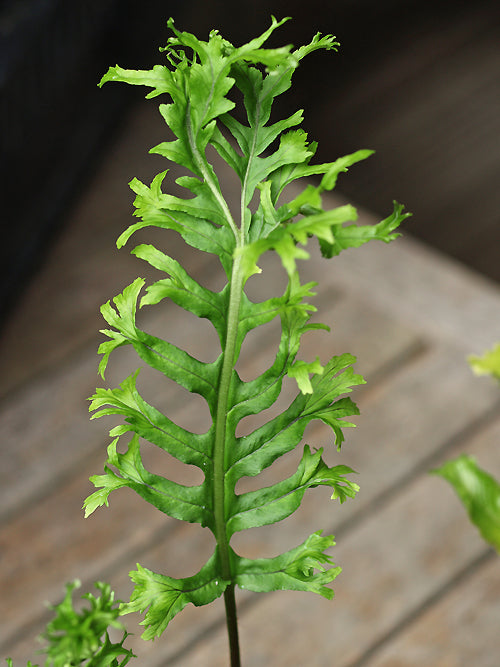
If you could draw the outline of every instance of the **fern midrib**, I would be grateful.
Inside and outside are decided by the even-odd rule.
[[[242,255],[235,255],[232,266],[225,346],[223,350],[223,360],[218,387],[215,426],[213,460],[213,494],[214,532],[218,549],[221,567],[221,574],[224,580],[232,583],[232,577],[225,511],[225,450],[229,394],[233,370],[238,330],[239,316],[243,287],[243,272],[241,267]],[[205,162],[197,147],[190,116],[189,100],[186,111],[186,130],[192,155],[199,170],[225,214],[229,226],[235,235],[236,246],[244,244],[243,229],[238,230],[227,203],[206,166]]]
[[[226,344],[223,352],[224,356],[220,379],[215,428],[214,461],[214,508],[215,534],[218,546],[223,578],[233,584],[233,575],[231,569],[229,542],[227,530],[225,486],[226,474],[226,454],[227,420],[229,409],[229,396],[231,381],[235,363],[235,355],[238,337],[240,311],[243,292],[244,277],[242,267],[242,254],[234,254],[232,270],[226,334]],[[242,249],[246,243],[248,230],[245,229],[245,211],[248,179],[257,138],[257,129],[254,129],[253,141],[240,196],[240,210],[241,216],[239,233],[236,237],[236,245]]]
[[[214,451],[214,476],[213,480],[214,502],[215,535],[219,550],[223,578],[227,581],[231,581],[232,577],[229,550],[229,542],[227,536],[227,524],[225,510],[225,452],[230,385],[234,367],[240,308],[243,288],[243,273],[241,269],[241,255],[237,255],[234,260],[231,279],[231,286],[228,312],[226,342],[223,353],[224,357],[220,377],[215,426]]]
[[[227,531],[225,485],[226,475],[226,453],[227,421],[232,374],[234,369],[239,326],[239,317],[243,291],[244,277],[242,266],[242,254],[234,253],[232,266],[225,345],[223,349],[223,360],[218,387],[215,426],[213,460],[213,496],[214,530],[220,560],[222,577],[232,585],[233,581],[229,543]],[[199,152],[193,132],[188,101],[186,117],[186,129],[192,155],[199,170],[225,214],[226,219],[235,237],[236,247],[243,248],[246,244],[248,230],[245,229],[245,213],[249,174],[255,153],[258,129],[258,118],[253,134],[253,138],[240,198],[240,208],[241,218],[239,230],[235,223],[228,205],[211,173],[206,166],[204,158]],[[260,103],[256,114],[260,117]]]

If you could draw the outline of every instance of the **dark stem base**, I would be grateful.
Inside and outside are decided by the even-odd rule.
[[[224,592],[224,598],[226,614],[226,619],[229,643],[230,655],[230,663],[231,667],[241,667],[241,666],[238,631],[234,585],[229,585]]]

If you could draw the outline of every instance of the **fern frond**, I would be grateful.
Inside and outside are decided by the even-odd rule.
[[[231,597],[235,585],[254,591],[286,589],[310,591],[332,598],[330,584],[340,571],[325,552],[335,543],[317,531],[297,547],[273,558],[251,560],[236,554],[229,543],[234,532],[278,522],[294,512],[309,489],[327,485],[340,503],[354,496],[359,487],[347,477],[354,472],[345,465],[327,465],[321,453],[305,445],[297,470],[286,478],[258,490],[237,495],[235,486],[243,476],[256,476],[282,456],[299,446],[307,424],[317,420],[329,427],[337,451],[344,440],[343,428],[353,426],[346,418],[359,412],[349,393],[365,380],[351,368],[356,358],[347,353],[328,360],[297,358],[304,333],[329,327],[308,321],[316,309],[309,301],[316,283],[300,284],[299,261],[309,258],[308,244],[315,238],[326,258],[375,238],[387,242],[397,237],[396,229],[408,215],[395,203],[392,215],[376,225],[356,225],[357,210],[349,204],[330,209],[324,207],[323,193],[334,188],[341,173],[373,153],[364,149],[329,163],[313,164],[317,146],[301,128],[303,110],[270,123],[273,101],[290,87],[294,71],[308,54],[319,49],[334,50],[339,46],[331,35],[317,35],[303,47],[264,48],[265,42],[283,22],[273,19],[267,32],[237,48],[212,30],[206,42],[168,23],[173,34],[164,50],[166,63],[141,72],[112,66],[100,82],[118,81],[150,88],[147,98],[165,96],[159,110],[174,138],[150,150],[190,172],[176,179],[188,196],[172,196],[163,191],[168,169],[159,173],[148,186],[134,178],[129,185],[135,194],[135,222],[117,240],[121,248],[137,230],[152,226],[177,232],[189,246],[218,257],[228,281],[218,294],[199,284],[175,259],[149,244],[140,244],[131,252],[160,272],[162,276],[147,287],[140,277],[102,308],[108,340],[100,345],[102,377],[114,349],[131,344],[143,363],[162,373],[181,387],[206,399],[213,423],[206,433],[195,434],[177,425],[140,395],[135,372],[114,389],[97,389],[90,405],[95,417],[114,415],[122,421],[109,432],[112,438],[104,473],[91,478],[97,489],[85,502],[87,515],[108,502],[110,492],[126,486],[170,517],[207,526],[214,534],[215,553],[196,575],[177,580],[139,566],[131,575],[136,589],[122,611],[145,611],[145,639],[160,635],[174,616],[187,604],[204,605],[223,594]],[[166,298],[195,316],[209,320],[218,334],[221,351],[214,363],[203,362],[177,346],[143,331],[136,322],[140,308],[161,305]],[[235,369],[246,334],[278,317],[282,333],[273,363],[258,378],[244,382]],[[141,454],[141,439],[150,442],[182,462],[200,467],[205,477],[201,485],[185,486],[145,469]],[[260,271],[257,263],[266,252],[275,250],[287,274],[286,292],[256,304],[244,292],[250,276]],[[241,419],[267,410],[278,400],[285,378],[295,378],[298,390],[286,409],[244,436],[236,436]],[[208,158],[213,148],[236,174],[240,183],[239,210],[232,211],[223,195],[216,169]],[[287,201],[287,187],[299,179],[320,176],[320,183],[306,182],[300,193]],[[123,454],[117,449],[123,435],[132,434]],[[239,91],[246,119],[234,111]]]

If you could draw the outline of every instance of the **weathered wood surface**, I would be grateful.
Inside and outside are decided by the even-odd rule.
[[[338,544],[331,554],[344,571],[336,581],[333,603],[309,594],[280,593],[267,595],[238,594],[244,665],[393,666],[401,665],[494,667],[499,664],[500,563],[471,527],[450,489],[427,470],[463,450],[475,454],[482,464],[500,477],[500,391],[491,382],[472,376],[465,355],[489,347],[500,335],[500,292],[496,286],[416,243],[403,238],[389,246],[373,243],[328,262],[316,256],[301,269],[304,278],[318,280],[319,320],[331,325],[332,333],[307,334],[304,354],[323,358],[349,350],[359,358],[356,367],[369,381],[355,393],[361,411],[340,455],[331,451],[331,460],[344,462],[359,471],[361,490],[357,499],[338,507],[324,490],[311,490],[297,514],[278,525],[236,535],[235,548],[249,556],[269,556],[295,545],[319,527],[336,535]],[[48,618],[43,602],[59,600],[65,582],[79,576],[86,591],[96,579],[109,580],[121,598],[130,594],[127,573],[137,562],[177,577],[195,573],[214,547],[208,531],[168,519],[126,490],[111,497],[110,506],[84,521],[80,505],[91,490],[88,476],[101,472],[108,440],[105,419],[89,423],[86,399],[100,382],[97,376],[98,307],[139,274],[150,277],[150,271],[125,251],[114,252],[113,241],[130,219],[130,197],[126,184],[134,175],[147,179],[158,169],[158,160],[146,155],[144,148],[160,141],[162,129],[153,108],[141,106],[81,199],[62,238],[10,323],[1,341],[0,438],[3,459],[0,471],[0,656],[13,656],[16,665],[25,664],[37,648],[34,638]],[[222,601],[203,608],[187,607],[173,622],[163,639],[144,645],[132,637],[142,665],[227,665]],[[168,304],[143,315],[144,328],[183,345],[204,360],[216,357],[216,335],[176,307]],[[205,407],[146,369],[141,374],[141,387],[178,422],[200,432],[208,425]],[[268,325],[249,337],[238,369],[244,378],[254,376],[270,362],[279,332]],[[221,280],[216,264],[185,249],[176,237],[168,235],[169,254],[184,256],[192,274],[211,285]],[[250,287],[255,298],[282,287],[283,273],[270,255],[262,279],[253,278]],[[154,467],[168,465],[169,475],[187,482],[197,474],[156,450],[147,453]],[[107,381],[112,387],[136,367],[134,355],[123,349],[110,367]],[[261,475],[263,483],[273,475],[289,475],[296,462],[291,455]],[[326,445],[327,431],[317,426],[307,430],[308,443]]]
[[[427,18],[425,22],[412,21],[411,8],[403,30],[396,29],[380,50],[375,47],[373,60],[366,59],[357,77],[352,77],[340,94],[334,85],[311,110],[310,127],[322,129],[321,149],[350,151],[351,147],[366,146],[378,151],[375,158],[368,161],[339,187],[372,210],[382,214],[388,199],[394,197],[404,202],[416,215],[413,228],[419,238],[467,263],[495,280],[500,281],[498,249],[500,242],[500,187],[500,153],[497,139],[500,132],[500,52],[498,38],[500,31],[500,6],[498,2],[484,3],[457,3],[451,10],[444,2],[437,11],[418,3],[418,7]],[[341,32],[336,32],[341,42],[341,53],[345,50]]]

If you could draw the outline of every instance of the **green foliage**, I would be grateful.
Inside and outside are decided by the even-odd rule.
[[[462,502],[468,513],[470,520],[478,529],[485,540],[500,552],[500,483],[486,471],[480,467],[472,456],[463,455],[447,462],[439,468],[430,472],[440,476],[449,482]],[[500,382],[500,343],[496,343],[491,350],[487,351],[481,356],[471,355],[468,360],[471,367],[476,375],[489,375]]]
[[[489,375],[500,382],[500,341],[494,345],[492,349],[485,352],[481,356],[471,355],[469,358],[469,362],[474,372],[478,375]]]
[[[488,473],[477,465],[473,456],[463,455],[447,462],[439,468],[431,472],[442,477],[450,483],[465,507],[472,523],[477,527],[483,538],[500,552],[500,484]]]
[[[359,412],[347,394],[364,380],[351,369],[356,358],[344,353],[325,363],[297,359],[301,338],[309,330],[328,327],[308,322],[315,309],[308,301],[316,283],[301,284],[296,262],[309,256],[305,245],[315,236],[326,258],[374,239],[389,242],[397,236],[396,229],[408,215],[396,202],[391,216],[376,225],[356,225],[357,212],[350,204],[324,211],[322,194],[333,189],[340,174],[372,153],[365,149],[326,164],[310,164],[317,147],[300,127],[302,111],[271,123],[272,101],[290,87],[293,73],[304,56],[318,49],[335,50],[335,38],[317,34],[307,46],[267,49],[262,47],[272,32],[284,22],[273,19],[269,30],[241,47],[235,47],[213,30],[206,43],[168,23],[173,33],[165,49],[166,63],[141,72],[112,66],[100,82],[118,81],[150,88],[148,98],[165,95],[169,101],[160,105],[160,112],[175,138],[151,149],[190,172],[175,181],[187,191],[186,199],[162,192],[168,170],[157,175],[149,186],[134,178],[129,185],[135,194],[135,222],[117,240],[121,248],[137,230],[150,226],[177,231],[188,245],[218,257],[228,282],[218,294],[198,284],[177,261],[150,245],[141,244],[131,252],[165,274],[144,291],[145,280],[139,278],[101,308],[108,340],[99,347],[102,358],[99,369],[103,378],[112,351],[131,344],[144,363],[207,401],[213,425],[201,435],[179,426],[142,397],[137,387],[138,371],[125,379],[118,388],[97,389],[90,407],[94,417],[117,414],[123,421],[113,429],[104,474],[90,478],[97,489],[85,502],[86,516],[107,502],[111,491],[127,486],[170,517],[206,526],[215,535],[215,552],[196,575],[176,580],[140,566],[130,575],[136,587],[123,612],[144,611],[145,638],[155,638],[186,604],[206,605],[236,585],[253,591],[304,590],[330,597],[334,594],[328,586],[340,571],[325,552],[334,540],[315,532],[296,548],[274,558],[250,560],[236,553],[229,543],[235,532],[278,522],[295,512],[306,490],[323,485],[332,488],[332,499],[352,498],[359,487],[345,476],[354,471],[343,465],[329,466],[319,452],[305,445],[297,471],[288,478],[256,491],[237,494],[234,486],[243,476],[256,476],[300,444],[307,424],[318,420],[331,427],[332,443],[340,450],[348,417]],[[222,352],[212,364],[199,361],[187,351],[142,330],[135,321],[138,308],[158,304],[165,298],[212,323],[219,337]],[[246,334],[275,318],[281,321],[281,337],[274,362],[261,376],[245,383],[234,369]],[[259,271],[260,256],[271,249],[278,254],[289,280],[284,293],[257,304],[244,293],[248,278]],[[197,466],[205,476],[201,485],[187,486],[146,470],[141,455],[141,439],[147,440],[185,464]],[[299,392],[284,411],[246,435],[236,436],[239,421],[273,406],[287,376],[295,379]],[[210,145],[237,174],[241,185],[239,211],[230,211],[207,150]],[[306,183],[299,195],[286,201],[286,187],[300,178],[320,176],[319,185]],[[234,99],[240,99],[248,121],[241,122]]]
[[[97,581],[95,585],[101,594],[97,597],[89,593],[81,596],[90,604],[78,611],[74,608],[72,596],[74,589],[80,587],[80,582],[75,581],[66,585],[66,593],[62,602],[50,608],[55,612],[54,618],[47,624],[46,629],[41,638],[47,642],[47,646],[41,651],[47,655],[44,667],[67,667],[81,665],[87,667],[124,667],[134,655],[131,651],[125,648],[123,644],[128,635],[119,619],[119,601],[114,601],[114,595],[108,584]],[[120,642],[112,642],[107,631],[112,627],[123,632]],[[29,661],[26,667],[38,667]],[[7,665],[12,667],[12,661],[8,658]]]

